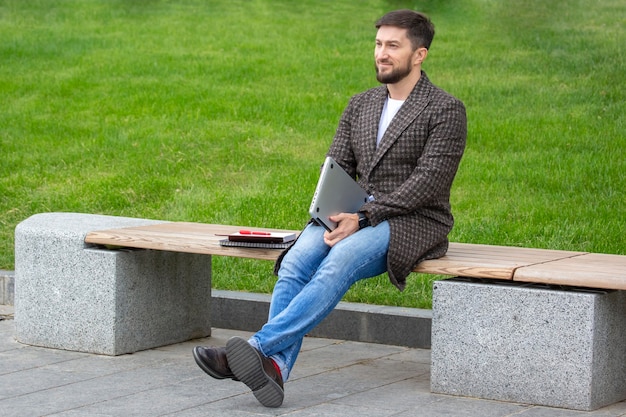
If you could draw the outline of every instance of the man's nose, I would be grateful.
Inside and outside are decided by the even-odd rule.
[[[375,57],[378,59],[383,59],[388,57],[388,53],[386,48],[384,47],[379,47],[375,52]]]

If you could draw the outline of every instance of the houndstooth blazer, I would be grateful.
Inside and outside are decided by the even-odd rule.
[[[451,185],[456,174],[466,143],[467,128],[465,108],[462,102],[432,84],[423,71],[421,78],[392,121],[377,148],[376,141],[381,113],[388,94],[386,86],[374,88],[353,97],[344,111],[328,153],[371,194],[375,196],[375,201],[365,204],[360,211],[366,212],[373,227],[385,220],[389,221],[391,237],[387,260],[388,274],[391,282],[401,290],[405,288],[407,275],[422,260],[440,257],[446,253],[448,246],[448,235],[454,223],[449,201]]]

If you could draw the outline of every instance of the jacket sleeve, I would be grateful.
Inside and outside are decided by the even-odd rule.
[[[356,157],[353,151],[351,138],[352,132],[352,122],[358,113],[359,103],[362,95],[356,95],[351,98],[342,115],[327,155],[332,157],[338,164],[342,166],[351,177],[356,178],[356,166],[357,164]]]

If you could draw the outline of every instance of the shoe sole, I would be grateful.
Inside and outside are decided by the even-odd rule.
[[[231,370],[238,379],[249,387],[258,401],[264,406],[274,408],[278,407],[282,404],[284,397],[284,390],[274,379],[265,373],[261,359],[258,352],[244,339],[237,337],[233,337],[227,343],[226,349],[228,361]]]
[[[228,379],[220,374],[215,373],[215,371],[205,365],[203,361],[200,358],[197,352],[198,347],[193,348],[193,354],[196,364],[206,373],[212,377],[216,379]]]

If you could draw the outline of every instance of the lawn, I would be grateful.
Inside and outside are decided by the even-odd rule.
[[[626,254],[626,103],[624,79],[626,72],[626,7],[621,0],[577,1],[501,1],[485,0],[363,1],[111,0],[0,0],[0,269],[14,269],[13,236],[15,225],[35,213],[58,211],[94,213],[178,221],[191,221],[300,229],[307,221],[307,211],[319,170],[342,111],[352,95],[377,85],[373,71],[374,21],[388,10],[406,7],[424,11],[433,18],[437,33],[424,68],[433,82],[464,101],[468,114],[468,144],[451,196],[456,223],[450,237],[452,241]],[[345,300],[429,308],[434,276],[411,274],[406,292],[400,293],[382,276],[356,285]],[[270,293],[274,282],[270,262],[214,258],[214,288]]]

